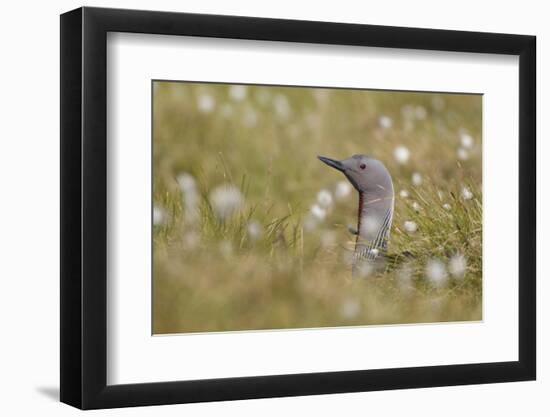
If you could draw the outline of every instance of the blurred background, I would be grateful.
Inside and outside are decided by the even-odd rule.
[[[170,333],[479,320],[482,312],[482,160],[481,156],[482,96],[472,95],[214,84],[155,81],[153,85],[153,333]],[[359,278],[351,279],[351,260],[355,238],[347,229],[357,223],[357,194],[341,174],[318,161],[317,154],[341,160],[359,152],[382,160],[392,175],[396,194],[395,211],[389,244],[389,254],[411,253],[383,272],[365,271]]]

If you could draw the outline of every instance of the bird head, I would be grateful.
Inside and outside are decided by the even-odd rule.
[[[380,195],[393,193],[393,187],[391,177],[388,171],[382,162],[376,159],[363,155],[355,155],[341,161],[321,156],[317,156],[320,160],[329,166],[342,172],[358,192],[372,193]]]

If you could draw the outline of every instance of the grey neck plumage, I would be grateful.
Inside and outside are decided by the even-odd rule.
[[[353,267],[355,276],[358,266],[365,262],[370,263],[374,263],[383,258],[387,250],[388,239],[392,221],[394,204],[394,198],[393,187],[391,186],[384,189],[377,189],[371,192],[365,191],[359,193],[358,228],[357,238],[355,247]]]

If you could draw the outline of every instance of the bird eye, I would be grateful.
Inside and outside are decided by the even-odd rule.
[[[366,168],[366,164],[363,163],[359,165],[360,169],[364,170]]]

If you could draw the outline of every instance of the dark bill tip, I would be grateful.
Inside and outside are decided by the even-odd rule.
[[[343,164],[339,161],[329,158],[321,156],[318,156],[319,161],[320,160],[331,167],[332,167],[340,171],[344,171],[344,167]]]

